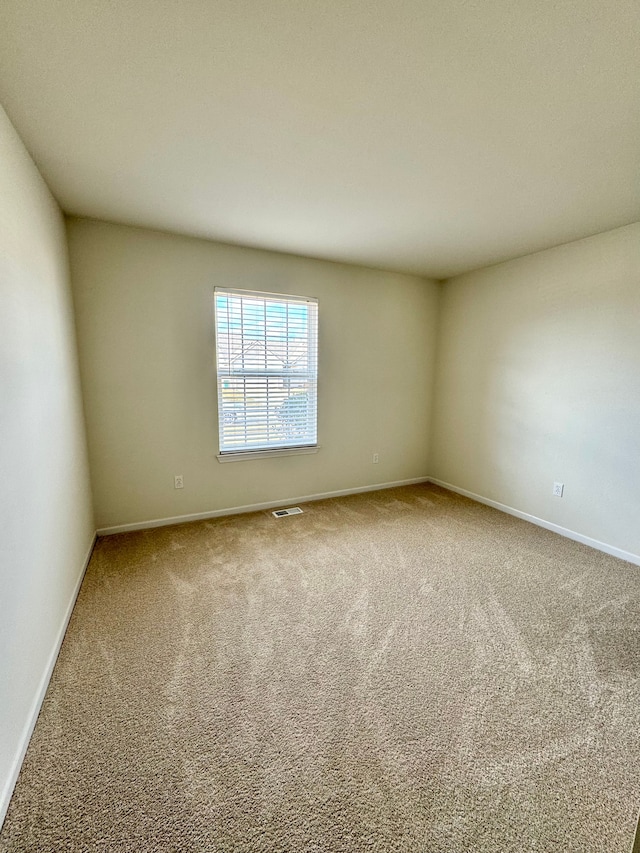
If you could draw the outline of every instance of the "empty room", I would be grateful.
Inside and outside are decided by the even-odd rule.
[[[0,16],[0,853],[201,853],[640,853],[640,252],[640,7],[626,0],[330,2],[291,0],[1,0]]]

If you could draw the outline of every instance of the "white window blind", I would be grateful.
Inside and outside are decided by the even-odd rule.
[[[305,297],[215,288],[215,307],[220,454],[315,446],[317,442],[317,300]]]

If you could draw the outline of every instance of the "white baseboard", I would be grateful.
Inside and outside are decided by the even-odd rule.
[[[29,712],[8,777],[4,782],[0,796],[0,828],[2,827],[20,771],[53,671],[75,604],[78,595],[97,539],[97,534],[94,534],[61,624]]]
[[[378,484],[357,487],[310,495],[289,497],[278,500],[221,509],[204,512],[119,525],[97,529],[97,535],[101,536],[171,525],[223,516],[253,512],[292,504],[303,503],[360,493],[375,491],[427,482],[429,478],[425,476],[416,478]]]
[[[576,541],[636,565],[640,565],[640,556],[568,529],[496,501],[490,499],[454,485],[429,476],[428,481],[434,484],[506,513],[527,521],[543,528],[547,529],[572,540]]]

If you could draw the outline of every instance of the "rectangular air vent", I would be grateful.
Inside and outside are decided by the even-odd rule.
[[[271,512],[274,517],[281,517],[300,514],[304,512],[300,507],[294,507],[292,508],[282,509]]]

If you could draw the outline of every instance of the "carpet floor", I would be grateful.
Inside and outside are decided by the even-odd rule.
[[[113,536],[97,543],[0,836],[1,852],[147,851],[443,853],[630,853],[640,797],[640,569],[429,484],[308,503],[302,515],[276,519],[267,511]]]

